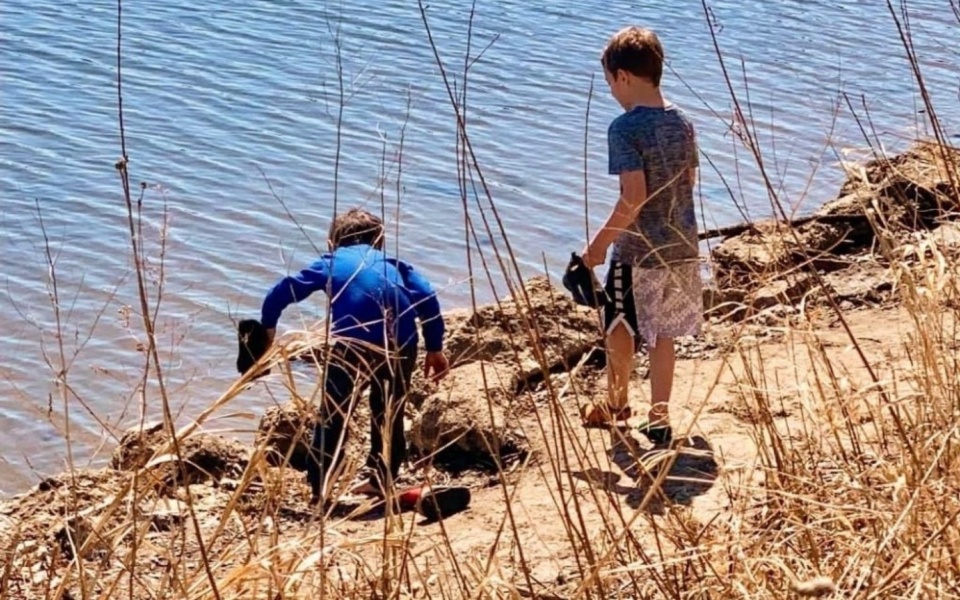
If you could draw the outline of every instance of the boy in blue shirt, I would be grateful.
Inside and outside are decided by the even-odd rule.
[[[587,427],[608,427],[631,416],[628,394],[629,378],[634,366],[634,356],[640,336],[646,340],[650,355],[651,406],[641,432],[656,444],[670,443],[669,406],[675,366],[674,338],[699,334],[702,324],[702,286],[698,261],[698,235],[693,194],[697,175],[698,153],[693,124],[679,107],[663,98],[660,87],[664,58],[663,47],[654,31],[632,26],[613,34],[600,58],[611,94],[625,111],[611,122],[608,130],[609,172],[619,178],[620,196],[612,212],[584,249],[582,259],[588,269],[602,264],[611,245],[613,249],[605,289],[608,300],[605,306],[609,401],[585,406],[581,414]]]
[[[347,417],[352,413],[352,402],[368,384],[371,413],[371,450],[366,462],[371,474],[368,483],[353,491],[371,493],[381,492],[398,476],[401,463],[407,458],[403,421],[405,396],[417,361],[419,340],[417,319],[422,327],[426,356],[423,368],[427,378],[440,379],[447,373],[448,362],[443,350],[444,324],[436,294],[428,281],[408,264],[383,253],[384,225],[378,217],[362,209],[353,209],[333,220],[329,236],[329,252],[298,274],[283,278],[268,292],[262,304],[261,323],[267,331],[268,344],[272,344],[277,323],[284,309],[292,303],[301,301],[321,289],[331,298],[330,310],[331,332],[335,339],[326,368],[325,396],[312,440],[313,456],[308,462],[307,478],[312,490],[311,505],[321,499],[325,479],[341,458]]]

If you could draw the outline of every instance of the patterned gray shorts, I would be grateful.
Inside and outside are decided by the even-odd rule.
[[[623,323],[634,337],[642,337],[649,346],[654,346],[658,338],[671,338],[700,335],[703,321],[702,283],[698,262],[681,263],[667,267],[647,269],[628,265],[614,261],[610,266],[605,287],[610,302],[605,306],[605,325],[609,334],[618,324]]]

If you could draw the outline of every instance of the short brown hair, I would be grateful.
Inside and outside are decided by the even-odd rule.
[[[383,221],[377,216],[360,208],[354,208],[341,215],[335,217],[331,225],[329,233],[329,242],[332,248],[363,244],[370,245],[378,248],[382,246],[384,231]]]
[[[649,29],[632,26],[620,30],[611,37],[603,51],[601,62],[605,70],[612,74],[622,70],[629,72],[636,76],[645,78],[651,81],[654,86],[659,86],[663,69],[664,53],[660,42],[655,32]]]

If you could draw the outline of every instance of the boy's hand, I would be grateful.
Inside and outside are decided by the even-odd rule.
[[[581,257],[586,267],[592,269],[603,264],[606,257],[606,250],[600,251],[594,247],[594,244],[589,244],[584,249]]]
[[[276,330],[275,328],[266,329],[266,349],[269,350],[272,346],[275,338]]]
[[[424,366],[424,376],[433,381],[438,381],[444,378],[447,374],[449,367],[448,359],[442,350],[437,352],[427,352],[425,357]]]

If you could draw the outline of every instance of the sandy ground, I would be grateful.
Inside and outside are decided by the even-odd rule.
[[[657,528],[676,518],[702,524],[743,517],[745,504],[763,497],[763,472],[758,461],[756,420],[748,395],[762,389],[780,409],[773,416],[785,436],[816,437],[810,428],[825,427],[831,417],[806,397],[824,363],[807,352],[813,338],[823,345],[830,363],[851,391],[869,386],[870,378],[842,326],[827,317],[807,330],[766,328],[762,338],[742,337],[743,352],[714,352],[678,361],[671,415],[678,435],[673,465],[665,475],[653,465],[672,457],[629,429],[614,431],[585,430],[578,425],[578,405],[590,396],[601,397],[606,393],[606,377],[592,366],[551,378],[559,396],[559,413],[552,411],[544,383],[526,394],[517,424],[530,442],[530,455],[502,475],[466,472],[458,479],[473,489],[473,501],[468,510],[437,523],[427,523],[412,512],[388,519],[381,508],[355,515],[332,514],[322,524],[306,504],[307,490],[298,471],[269,468],[263,481],[242,495],[234,492],[237,480],[227,479],[219,486],[197,483],[189,487],[208,554],[218,555],[217,578],[225,578],[241,564],[248,574],[253,556],[293,567],[323,548],[343,593],[377,572],[384,562],[383,541],[408,539],[411,559],[422,571],[410,575],[412,590],[430,594],[431,586],[451,586],[455,565],[470,572],[465,578],[479,580],[482,573],[539,593],[570,594],[577,588],[584,558],[582,535],[621,540],[627,532],[654,557],[671,553]],[[71,548],[58,512],[89,511],[91,523],[119,523],[147,529],[138,553],[137,597],[159,597],[176,573],[203,589],[205,580],[192,522],[183,502],[142,492],[140,520],[129,523],[130,503],[115,495],[130,481],[129,473],[108,470],[81,477],[73,487],[66,475],[2,506],[3,539],[7,541],[5,592],[15,597],[30,597],[74,574],[68,586],[78,598],[77,565],[66,560]],[[902,308],[851,311],[845,317],[863,351],[886,379],[905,365],[904,345],[911,327]],[[109,592],[107,582],[116,579],[117,590],[127,588],[122,556],[131,549],[121,533],[108,527],[87,553],[88,588],[95,596]],[[598,572],[614,588],[625,583],[616,570],[628,566],[627,552],[612,543],[595,545],[611,554]],[[648,385],[639,367],[630,390],[635,413],[645,411]],[[304,585],[315,585],[321,569],[315,563],[304,577]],[[752,379],[760,364],[766,381]],[[368,565],[351,574],[344,565]],[[181,488],[172,498],[186,499]],[[745,368],[742,356],[749,356],[750,369]],[[535,566],[525,572],[519,564]]]

